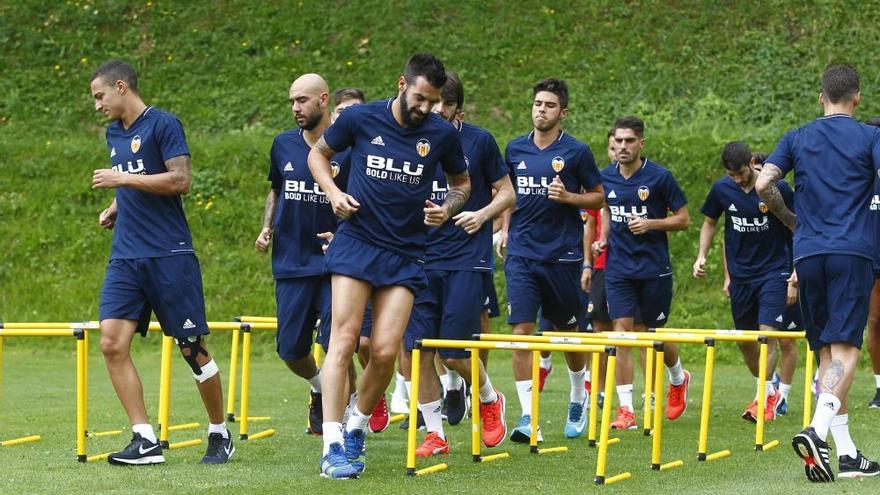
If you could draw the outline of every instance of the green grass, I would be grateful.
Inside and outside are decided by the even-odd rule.
[[[564,440],[562,433],[568,390],[563,359],[556,355],[556,371],[542,395],[541,420],[546,446],[569,445],[569,453],[540,456],[529,454],[527,446],[505,442],[499,450],[510,452],[512,458],[478,466],[471,462],[468,425],[446,426],[453,452],[442,459],[450,464],[449,471],[413,480],[404,476],[405,434],[394,425],[385,433],[368,437],[368,468],[362,480],[342,485],[319,478],[317,469],[321,440],[303,433],[308,396],[305,382],[292,376],[264,345],[265,356],[254,359],[251,401],[253,415],[272,415],[272,422],[251,423],[251,434],[270,426],[279,432],[270,439],[237,442],[237,454],[231,463],[221,467],[199,465],[204,446],[166,452],[166,465],[141,468],[116,468],[101,462],[82,464],[75,463],[74,420],[74,353],[58,349],[40,350],[9,337],[6,341],[0,423],[0,439],[36,434],[44,436],[39,443],[0,448],[0,461],[4,475],[0,479],[0,493],[47,493],[70,492],[113,493],[285,493],[336,493],[349,489],[367,493],[571,493],[597,490],[611,493],[670,492],[701,493],[755,493],[791,491],[802,493],[865,493],[878,481],[842,481],[830,486],[814,486],[804,479],[801,465],[787,444],[801,426],[802,374],[796,374],[790,414],[768,425],[765,440],[780,439],[781,447],[762,453],[753,452],[754,427],[738,417],[753,392],[753,382],[743,366],[721,365],[715,371],[709,450],[731,449],[733,457],[704,465],[695,462],[704,365],[697,359],[686,362],[693,376],[688,410],[679,421],[664,423],[663,462],[683,458],[686,467],[661,473],[650,471],[650,440],[637,431],[615,433],[623,442],[610,447],[608,476],[625,470],[633,472],[633,479],[600,489],[592,487],[597,452],[583,440]],[[89,425],[94,430],[116,429],[128,425],[124,413],[114,394],[96,346],[91,347]],[[850,430],[860,449],[873,458],[880,454],[880,443],[875,430],[877,411],[865,409],[873,389],[866,376],[856,380],[850,414]],[[174,359],[171,423],[197,421],[205,425],[205,415],[184,361]],[[136,340],[134,356],[144,382],[148,408],[153,418],[157,405],[158,360],[159,340]],[[518,418],[519,409],[511,376],[509,352],[493,351],[489,370],[494,382],[508,397],[507,421],[510,426]],[[90,455],[120,448],[127,442],[127,436],[87,440]],[[227,378],[228,349],[216,335],[212,346]],[[205,436],[203,429],[172,433],[172,442]],[[739,356],[732,345],[719,345],[719,355]],[[640,376],[636,376],[636,404],[641,391]],[[234,435],[238,426],[230,425]]]

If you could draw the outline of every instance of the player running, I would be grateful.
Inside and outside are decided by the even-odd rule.
[[[99,216],[100,226],[114,231],[110,255],[101,292],[99,312],[102,351],[113,386],[131,422],[133,438],[124,450],[109,455],[108,463],[120,465],[138,465],[164,463],[163,445],[158,442],[146,412],[141,381],[130,355],[130,346],[135,333],[146,334],[153,311],[165,334],[174,338],[192,372],[209,417],[208,449],[201,462],[208,464],[225,464],[236,452],[229,432],[225,427],[221,383],[218,366],[205,347],[203,336],[208,333],[200,267],[193,246],[181,199],[191,188],[190,154],[181,123],[174,115],[145,105],[138,92],[138,77],[131,65],[119,60],[111,60],[100,66],[89,81],[95,109],[112,121],[105,132],[111,168],[94,170],[92,189],[115,189],[115,200]]]

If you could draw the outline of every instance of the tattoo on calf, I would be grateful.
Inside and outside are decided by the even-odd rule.
[[[841,383],[845,370],[844,366],[840,360],[833,359],[824,373],[822,377],[822,392],[829,393],[834,393],[835,387]]]

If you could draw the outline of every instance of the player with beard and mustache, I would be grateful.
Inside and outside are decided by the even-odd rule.
[[[322,369],[324,447],[320,474],[334,479],[357,478],[364,469],[365,434],[370,416],[393,375],[397,354],[412,308],[414,295],[427,284],[424,271],[425,247],[428,227],[438,227],[461,211],[469,196],[470,181],[457,129],[429,111],[441,98],[440,92],[447,79],[443,63],[431,54],[416,54],[410,58],[397,82],[398,93],[395,98],[350,107],[326,130],[309,155],[309,166],[316,180],[326,192],[335,214],[343,219],[326,254],[325,268],[331,274],[332,298],[332,325],[329,348]],[[345,384],[346,373],[357,343],[366,305],[372,301],[373,317],[370,359],[359,383],[357,403],[344,427],[341,422],[346,401]],[[352,159],[348,190],[344,192],[333,182],[331,160],[337,152],[350,148]],[[429,201],[434,176],[439,165],[447,175],[449,189],[442,207]]]
[[[309,433],[321,434],[323,422],[320,373],[311,350],[312,331],[318,319],[322,322],[317,341],[326,349],[328,340],[330,307],[330,280],[323,273],[324,259],[322,247],[328,235],[336,230],[336,218],[325,195],[315,182],[308,167],[307,158],[312,146],[330,125],[329,94],[326,82],[318,74],[305,74],[296,79],[289,89],[289,103],[298,128],[283,132],[275,138],[270,152],[269,189],[266,199],[262,230],[255,243],[257,251],[266,252],[272,242],[272,269],[275,280],[278,328],[276,336],[277,353],[291,371],[311,384],[308,423]],[[333,179],[344,189],[348,174],[348,152],[334,156]]]

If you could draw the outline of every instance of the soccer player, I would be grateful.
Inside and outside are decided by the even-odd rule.
[[[548,77],[533,86],[532,131],[508,143],[504,157],[516,186],[516,205],[509,222],[502,230],[500,245],[507,248],[505,267],[510,314],[508,320],[514,334],[529,335],[534,333],[538,312],[560,330],[575,329],[583,308],[580,287],[581,266],[583,259],[583,228],[579,208],[599,208],[602,204],[602,186],[597,168],[590,148],[562,130],[561,125],[568,112],[568,90],[566,82]],[[566,353],[571,388],[569,406],[564,428],[565,435],[570,438],[582,436],[586,423],[587,397],[585,389],[585,373],[586,355],[582,353]],[[514,377],[522,413],[517,426],[510,435],[513,442],[529,442],[531,431],[531,352],[514,350],[512,359]]]
[[[331,124],[334,122],[343,111],[351,106],[366,103],[366,98],[364,92],[359,88],[340,88],[333,93],[333,110],[330,116]]]
[[[410,354],[417,340],[432,338],[467,340],[480,331],[487,284],[492,284],[492,220],[514,204],[515,194],[498,146],[491,134],[481,128],[458,119],[464,100],[463,84],[455,73],[447,71],[447,80],[441,92],[441,101],[434,106],[433,112],[450,122],[459,132],[471,182],[471,193],[461,212],[448,222],[428,232],[425,273],[429,284],[416,295],[412,314],[404,336],[405,354]],[[451,384],[451,389],[456,391],[462,404],[466,405],[465,386],[478,389],[483,443],[488,447],[498,446],[504,439],[507,431],[504,419],[505,397],[493,387],[483,364],[479,363],[479,384],[470,384],[470,356],[467,350],[439,349],[437,353],[459,382]],[[441,396],[435,371],[433,349],[426,349],[422,352],[418,408],[424,417],[427,433],[425,440],[416,450],[416,455],[426,457],[451,451],[443,429],[441,414]],[[433,181],[431,201],[442,205],[447,191],[446,176],[439,169]],[[464,418],[467,408],[463,406],[455,418],[449,417],[450,424],[456,424]],[[493,198],[493,187],[497,192]]]
[[[336,218],[324,193],[316,184],[307,166],[307,158],[312,146],[330,124],[329,93],[326,82],[318,74],[305,74],[294,80],[289,91],[289,103],[298,128],[277,135],[270,150],[269,190],[266,199],[262,229],[255,243],[257,251],[266,252],[274,240],[272,252],[272,269],[275,281],[278,329],[276,335],[276,349],[279,356],[293,373],[308,381],[311,387],[307,430],[314,434],[321,434],[322,423],[320,374],[311,350],[312,331],[319,318],[325,328],[330,316],[330,279],[323,275],[323,242],[336,228]],[[339,187],[345,188],[348,174],[348,153],[340,153],[334,157],[333,170],[334,178]],[[327,331],[323,331],[318,338],[326,348]]]
[[[872,263],[877,247],[874,243],[874,219],[869,209],[877,171],[880,167],[880,129],[862,124],[852,118],[860,101],[859,74],[850,65],[832,64],[823,71],[819,100],[824,108],[824,116],[785,134],[762,168],[756,186],[759,195],[776,217],[794,232],[793,254],[805,329],[811,348],[818,354],[821,390],[811,424],[793,438],[792,445],[797,455],[804,460],[807,479],[816,482],[834,481],[826,439],[830,428],[837,451],[839,466],[838,476],[843,478],[880,475],[880,465],[865,458],[853,443],[848,430],[848,393],[857,367],[874,279]],[[796,215],[786,206],[777,183],[792,169],[798,197],[795,206]]]
[[[735,328],[746,330],[798,330],[800,326],[799,310],[788,297],[789,284],[788,279],[791,274],[791,232],[767,208],[754,189],[759,165],[752,160],[752,154],[747,143],[736,141],[724,145],[720,161],[727,174],[713,184],[701,209],[705,217],[701,228],[698,254],[693,266],[693,276],[698,279],[707,276],[707,256],[721,215],[725,214],[724,235],[724,258],[731,282],[728,287]],[[776,418],[777,405],[782,401],[782,391],[777,391],[769,375],[766,383],[758,383],[757,397],[762,386],[766,392],[765,421]],[[753,377],[757,380],[759,373],[759,345],[755,342],[738,344]],[[793,207],[795,194],[785,182],[781,181],[778,186],[787,205]],[[776,339],[770,339],[767,369],[772,372],[776,367]],[[747,420],[756,422],[757,398],[748,405],[742,417]],[[795,347],[794,340],[782,339],[781,344],[785,350]],[[791,386],[790,375],[781,385],[787,385],[786,394]]]
[[[603,213],[608,219],[609,225],[598,245],[599,250],[608,247],[605,277],[605,288],[609,312],[615,331],[642,330],[634,325],[634,318],[640,315],[645,326],[663,327],[669,318],[673,284],[667,232],[685,230],[690,223],[685,196],[671,173],[660,165],[640,155],[645,143],[643,121],[637,117],[627,116],[617,120],[613,127],[617,162],[601,171],[606,203]],[[687,391],[690,375],[682,366],[675,344],[666,344],[664,359],[670,382],[665,414],[671,421],[681,416],[687,407]],[[630,353],[623,352],[617,358],[616,380],[619,403],[618,416],[611,426],[618,429],[633,429],[637,427],[632,404],[633,382],[633,367]]]
[[[369,416],[390,381],[402,337],[412,308],[414,295],[425,286],[424,253],[427,227],[437,227],[457,214],[468,199],[470,184],[458,130],[429,110],[441,99],[440,92],[446,81],[446,73],[441,61],[429,54],[416,54],[410,58],[398,82],[398,93],[395,98],[349,107],[327,131],[309,154],[309,166],[317,182],[326,193],[336,214],[343,219],[326,254],[326,268],[331,274],[332,298],[332,324],[329,347],[322,373],[324,423],[323,430],[324,449],[321,464],[322,475],[336,479],[358,477],[364,468],[364,440]],[[341,421],[345,404],[345,374],[356,345],[366,305],[372,300],[373,326],[369,364],[362,374],[358,389],[358,401],[343,430]],[[347,194],[342,191],[333,182],[330,158],[337,152],[351,147],[351,169]],[[433,178],[439,165],[447,175],[448,191],[442,207],[429,201]]]
[[[868,319],[868,348],[871,359],[876,389],[875,396],[869,404],[869,408],[880,408],[880,227],[876,227],[880,221],[880,181],[875,180],[873,193],[869,208],[873,218],[872,222],[875,226],[873,272],[874,270],[874,285],[871,291]],[[871,126],[880,128],[880,117],[874,117],[865,123]]]
[[[99,216],[99,224],[105,229],[114,229],[111,251],[101,292],[99,312],[102,351],[113,386],[132,424],[133,438],[124,450],[109,455],[108,462],[120,466],[164,463],[162,449],[149,422],[144,402],[142,384],[130,355],[130,344],[136,332],[146,336],[151,314],[155,313],[164,333],[173,336],[193,374],[209,417],[208,449],[201,462],[209,464],[225,464],[235,451],[230,434],[224,425],[222,391],[219,368],[205,347],[203,336],[209,333],[206,320],[200,268],[193,246],[181,199],[190,189],[190,154],[181,123],[170,113],[145,105],[138,92],[138,77],[131,65],[119,60],[110,60],[99,67],[89,82],[95,110],[104,114],[111,122],[106,131],[107,148],[112,168],[94,170],[92,189],[115,189],[115,200]]]

